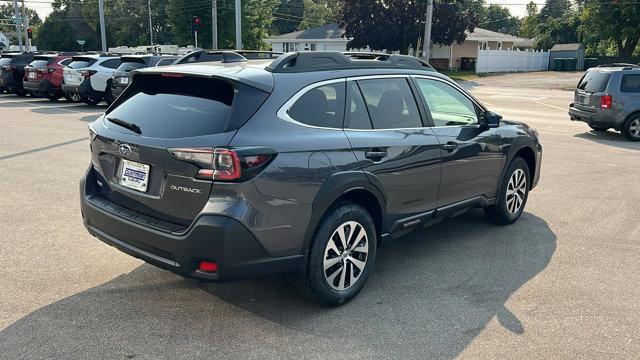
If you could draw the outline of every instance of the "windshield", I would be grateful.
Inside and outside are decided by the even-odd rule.
[[[587,72],[580,81],[577,88],[588,92],[602,92],[606,90],[607,85],[610,78],[611,74],[610,72],[602,72],[593,70]]]

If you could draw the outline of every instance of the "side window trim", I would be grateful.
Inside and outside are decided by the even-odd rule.
[[[476,99],[471,96],[461,87],[457,84],[438,77],[423,75],[411,75],[412,82],[417,86],[415,79],[425,79],[438,81],[451,86],[462,94],[471,101],[474,105],[478,119],[488,110]],[[426,110],[430,115],[430,111],[424,95],[420,93],[420,98],[424,105]],[[435,126],[435,123],[429,114],[430,123],[431,121],[432,127],[443,127],[441,126]]]
[[[357,87],[360,97],[362,97],[362,92],[359,85],[357,81],[351,80],[346,80],[346,94],[345,99],[346,101],[344,109],[345,115],[344,114],[343,127],[344,129],[353,130],[373,130],[373,125],[371,121],[371,114],[369,113],[369,109],[365,106],[364,108],[367,114],[367,118],[368,118],[371,129],[354,129],[350,128],[351,122],[351,114],[350,110],[352,97],[352,93],[350,90],[352,84],[356,89]]]
[[[335,130],[343,131],[344,127],[345,115],[342,116],[342,126],[338,128],[316,126],[307,124],[297,121],[289,116],[288,112],[298,100],[308,92],[314,89],[327,85],[341,83],[345,86],[345,92],[346,90],[346,78],[340,78],[338,79],[326,80],[308,85],[296,93],[280,107],[276,114],[280,119],[302,126],[311,128]],[[346,95],[344,98],[345,104],[343,104],[343,109],[346,108]]]

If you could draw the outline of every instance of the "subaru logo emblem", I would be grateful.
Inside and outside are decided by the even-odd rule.
[[[119,145],[119,151],[122,155],[127,156],[131,154],[131,150],[132,151],[130,146],[126,144],[123,144]]]

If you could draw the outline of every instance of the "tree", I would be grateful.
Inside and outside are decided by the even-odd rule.
[[[304,0],[281,0],[273,13],[274,17],[271,28],[271,35],[278,35],[293,32],[297,30],[301,22],[302,22],[305,11]]]
[[[518,33],[520,23],[517,17],[512,16],[508,8],[494,4],[490,4],[487,8],[480,26],[486,29],[506,34],[517,35]]]
[[[540,22],[543,23],[550,19],[563,17],[571,8],[571,4],[570,0],[546,0],[545,4],[540,12],[539,17]]]
[[[600,1],[588,1],[585,6],[582,16],[582,27],[589,36],[589,40],[596,43],[611,41],[615,44],[617,55],[623,57],[631,57],[640,41],[640,3],[622,2],[601,3]]]
[[[347,45],[350,49],[357,48],[370,48],[376,50],[399,51],[406,54],[411,46],[415,46],[423,33],[426,1],[412,0],[342,0],[342,8],[338,16],[339,23],[345,30],[345,37],[352,38]],[[473,11],[464,8],[465,0],[443,0],[435,4],[432,31],[432,42],[449,46],[454,42],[462,43],[466,38],[466,31],[473,31],[477,22],[477,16]]]
[[[577,13],[570,12],[559,18],[551,18],[539,25],[540,32],[536,39],[536,43],[535,45],[537,49],[550,49],[554,44],[571,43],[575,43],[580,42],[579,30],[580,24],[580,19]]]
[[[11,22],[11,25],[0,25],[0,31],[4,33],[11,38],[17,42],[17,37],[15,25],[13,25],[14,21],[15,13],[14,4],[4,3],[0,5],[0,19],[6,20],[7,22]],[[32,28],[36,28],[42,24],[42,21],[35,10],[26,7],[20,9],[22,17],[27,16],[29,20],[29,26]],[[22,33],[24,34],[24,30]]]
[[[539,19],[537,6],[532,0],[526,6],[527,15],[521,20],[520,28],[518,32],[519,36],[527,38],[533,38],[538,35],[538,31]]]
[[[303,19],[298,28],[298,30],[302,30],[335,22],[341,7],[341,4],[339,0],[304,0],[304,12]]]
[[[68,51],[81,50],[76,40],[86,40],[85,49],[100,49],[100,41],[99,34],[92,29],[84,18],[82,10],[82,4],[69,0],[57,0],[52,3],[53,11],[45,20],[41,27],[38,30],[35,43],[40,50],[49,50]]]

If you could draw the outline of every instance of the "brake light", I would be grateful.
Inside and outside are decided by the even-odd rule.
[[[241,179],[243,171],[247,171],[246,178],[250,178],[256,175],[266,163],[273,158],[273,154],[267,154],[251,155],[242,157],[234,150],[222,148],[210,149],[212,148],[175,148],[168,150],[176,159],[192,163],[200,168],[196,176],[197,179],[205,180],[224,181],[232,181]]]
[[[606,109],[611,109],[612,107],[612,96],[610,95],[603,95],[601,98],[601,108]]]
[[[97,71],[95,70],[85,70],[80,72],[82,76],[86,79],[90,78],[93,75],[97,73]]]

